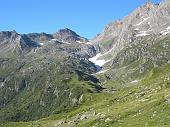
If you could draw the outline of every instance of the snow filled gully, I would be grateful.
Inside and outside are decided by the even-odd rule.
[[[111,60],[107,60],[107,61],[103,59],[98,59],[102,56],[104,56],[100,53],[97,54],[97,55],[91,58],[89,58],[89,62],[90,60],[93,64],[94,62],[95,67],[96,65],[97,73],[95,74],[100,74],[105,72],[109,70],[102,70],[102,66],[110,61]]]

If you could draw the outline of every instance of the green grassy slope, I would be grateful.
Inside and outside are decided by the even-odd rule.
[[[113,127],[111,126],[118,127],[169,127],[170,125],[170,67],[170,63],[161,67],[154,69],[147,73],[143,79],[135,85],[127,87],[115,93],[104,93],[106,92],[98,93],[90,93],[83,96],[84,101],[81,105],[74,108],[46,118],[36,121],[28,122],[8,123],[3,127],[55,127],[59,126],[64,127],[108,127],[106,126]]]
[[[97,75],[101,82],[103,83],[104,87],[112,87],[116,89],[119,89],[126,86],[131,85],[130,81],[131,82],[135,80],[139,80],[142,78],[150,71],[154,68],[169,63],[170,57],[170,40],[169,36],[167,37],[162,38],[156,37],[151,37],[145,38],[140,41],[138,41],[129,45],[119,52],[115,58],[107,64],[105,65],[103,70],[108,69],[110,70],[104,73],[105,74]],[[109,83],[110,81],[111,83],[115,82],[115,84],[110,86]]]
[[[84,93],[95,92],[101,88],[97,84],[97,79],[93,76],[86,74],[95,71],[95,67],[91,65],[83,60],[78,59],[73,56],[69,56],[67,53],[59,51],[51,52],[48,50],[49,53],[43,54],[44,53],[38,54],[41,50],[36,54],[29,54],[23,58],[18,57],[16,58],[0,58],[0,123],[11,121],[26,121],[39,119],[50,115],[73,107],[78,104],[82,101],[81,97]],[[85,80],[88,79],[88,81]]]

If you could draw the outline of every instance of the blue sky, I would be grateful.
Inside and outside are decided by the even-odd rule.
[[[122,18],[131,12],[137,7],[145,3],[146,0],[2,0],[0,6],[0,31],[12,30],[16,30],[18,33],[22,33],[39,32],[53,33],[57,31],[62,28],[69,28],[73,30],[79,34],[90,39],[94,37],[94,36],[102,31],[105,25],[111,21]],[[153,2],[158,2],[161,0],[153,0]]]

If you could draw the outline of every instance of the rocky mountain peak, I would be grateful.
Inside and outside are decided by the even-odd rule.
[[[146,2],[146,3],[138,8],[121,20],[115,21],[110,23],[106,26],[101,34],[93,39],[92,42],[93,43],[97,46],[97,45],[100,46],[99,50],[103,51],[107,51],[108,49],[112,49],[112,54],[116,54],[112,56],[114,56],[122,49],[126,46],[132,43],[136,43],[136,40],[140,40],[149,36],[161,36],[159,35],[165,36],[170,33],[170,21],[169,23],[170,15],[170,2],[169,0],[165,0],[158,4],[153,3],[150,1]],[[106,41],[107,43],[109,40],[111,47],[101,47],[101,45],[105,45]]]
[[[87,39],[82,37],[75,32],[67,28],[63,29],[61,29],[57,32],[53,34],[53,38],[57,40],[58,41],[62,42],[62,41],[70,43],[81,42],[87,42],[88,40]]]
[[[1,42],[8,39],[14,38],[18,36],[18,33],[17,32],[13,30],[14,31],[4,31],[0,32],[0,40]]]
[[[63,35],[64,35],[67,36],[65,35],[70,36],[78,36],[76,37],[80,36],[75,32],[71,30],[68,28],[63,28],[65,29],[61,29],[56,33]]]

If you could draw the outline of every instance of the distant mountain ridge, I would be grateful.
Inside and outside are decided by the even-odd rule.
[[[39,33],[19,34],[15,31],[4,31],[0,32],[0,37],[1,41],[0,46],[1,51],[0,49],[1,54],[5,54],[11,52],[17,55],[21,54],[25,52],[27,53],[39,47],[41,47],[45,44],[47,44],[47,45],[51,42],[57,42],[61,44],[68,44],[66,45],[75,44],[88,44],[84,47],[89,46],[88,43],[88,39],[82,37],[77,34],[73,31],[67,28],[64,29],[62,29],[57,32],[53,34]]]

